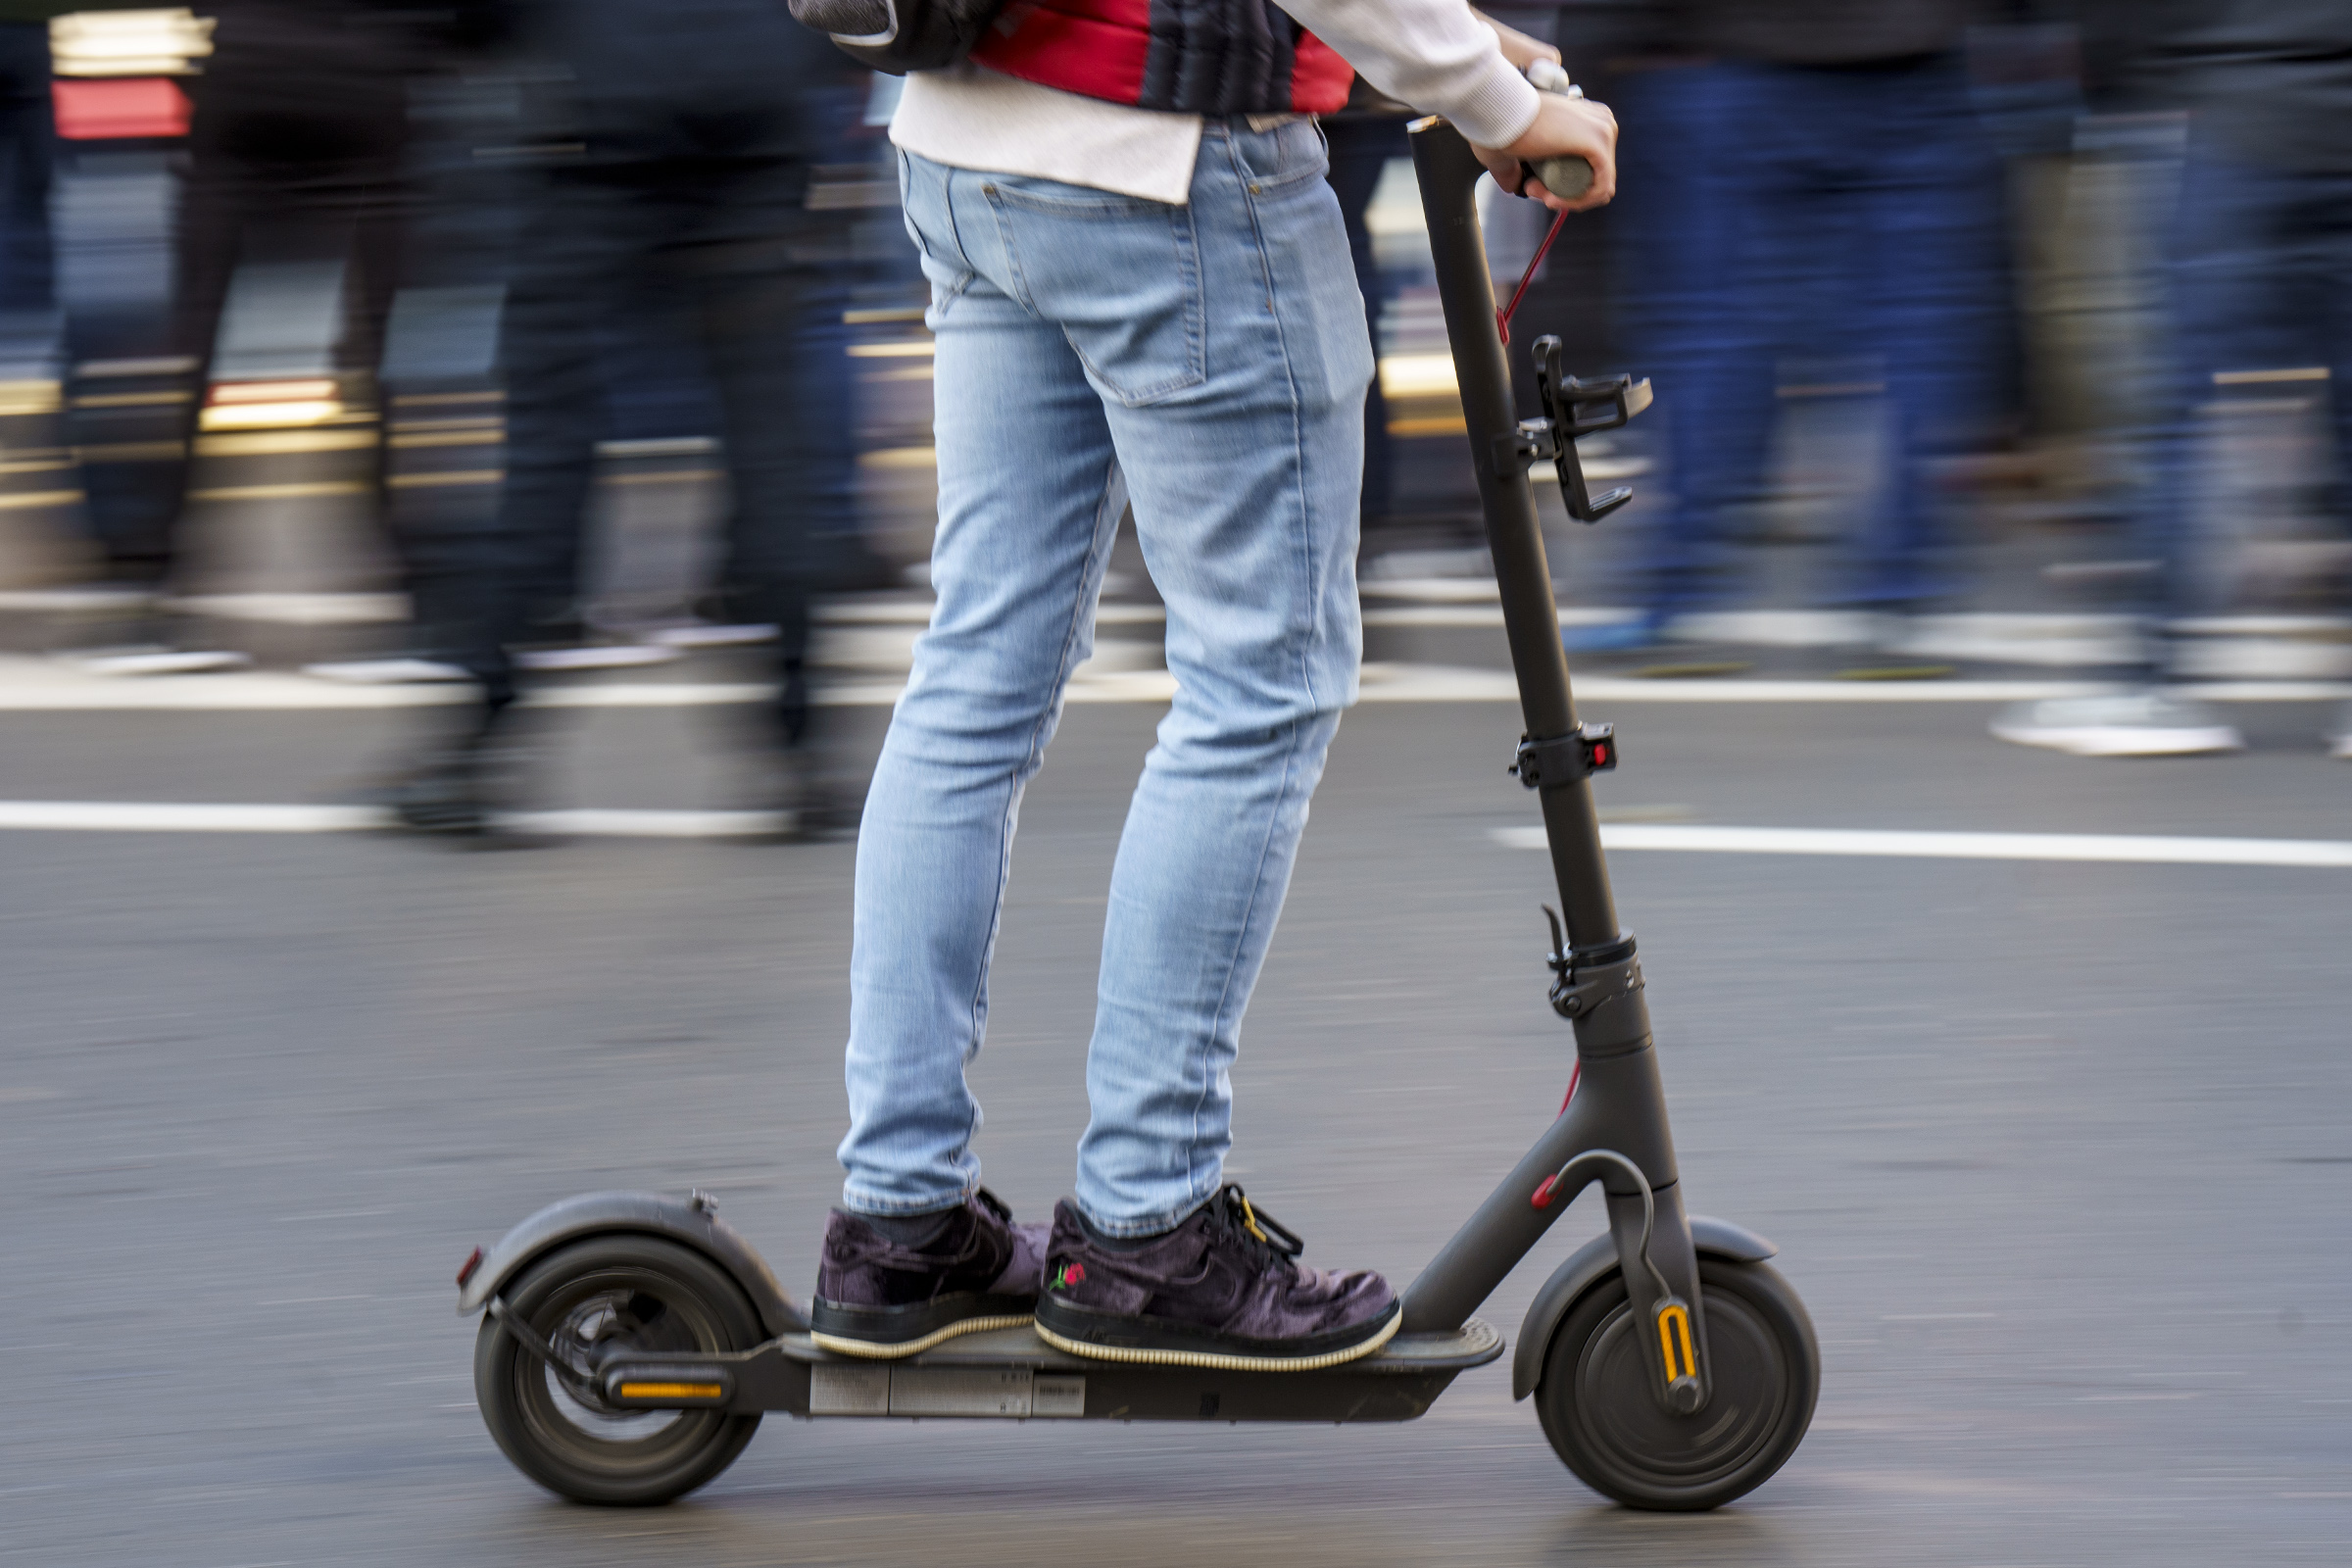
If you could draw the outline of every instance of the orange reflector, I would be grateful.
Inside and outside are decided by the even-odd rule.
[[[624,1382],[617,1389],[618,1397],[625,1399],[714,1399],[724,1396],[722,1386],[712,1383],[681,1383]]]
[[[1670,1385],[1682,1376],[1695,1377],[1696,1367],[1688,1310],[1678,1301],[1670,1300],[1661,1306],[1657,1314],[1657,1325],[1666,1379]]]

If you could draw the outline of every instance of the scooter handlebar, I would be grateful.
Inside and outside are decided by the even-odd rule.
[[[1522,164],[1523,179],[1528,173],[1540,179],[1546,189],[1556,196],[1569,200],[1580,198],[1591,188],[1595,174],[1590,163],[1581,157],[1561,156]],[[1562,96],[1580,98],[1584,96],[1582,88],[1575,85],[1559,63],[1539,58],[1525,69],[1527,79],[1541,91]]]

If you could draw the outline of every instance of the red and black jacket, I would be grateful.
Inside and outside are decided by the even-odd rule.
[[[1075,94],[1154,110],[1219,115],[1335,112],[1347,103],[1353,71],[1338,54],[1268,0],[1009,0],[971,52],[970,59],[991,70]]]

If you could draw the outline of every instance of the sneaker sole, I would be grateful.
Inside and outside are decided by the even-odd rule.
[[[1283,1356],[1139,1347],[1112,1347],[1075,1339],[1054,1331],[1043,1321],[1036,1322],[1035,1331],[1050,1346],[1081,1357],[1134,1364],[1182,1366],[1222,1370],[1279,1372],[1313,1371],[1364,1358],[1381,1348],[1396,1332],[1401,1321],[1401,1302],[1395,1304],[1377,1330],[1364,1341],[1328,1351],[1299,1356]]]
[[[2231,727],[2156,732],[2129,732],[2098,727],[2053,730],[2040,730],[1996,724],[1989,728],[1992,736],[2014,744],[2055,750],[2082,757],[2153,757],[2226,754],[2244,750],[2243,738]]]
[[[831,1352],[866,1359],[895,1359],[916,1354],[961,1335],[990,1330],[1021,1327],[1033,1323],[1032,1315],[984,1316],[960,1320],[911,1341],[895,1343],[861,1341],[811,1330],[809,1339],[818,1347]]]

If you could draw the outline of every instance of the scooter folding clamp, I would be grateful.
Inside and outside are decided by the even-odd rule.
[[[1629,934],[1602,946],[1574,949],[1567,947],[1560,917],[1548,905],[1544,906],[1553,942],[1545,962],[1554,977],[1548,998],[1554,1011],[1572,1021],[1590,1017],[1606,1004],[1644,989],[1634,940]],[[1638,1038],[1647,1037],[1644,1029]]]
[[[1614,770],[1619,760],[1611,723],[1583,723],[1570,735],[1544,739],[1523,735],[1516,750],[1514,762],[1508,770],[1528,789],[1563,788],[1596,772]]]

